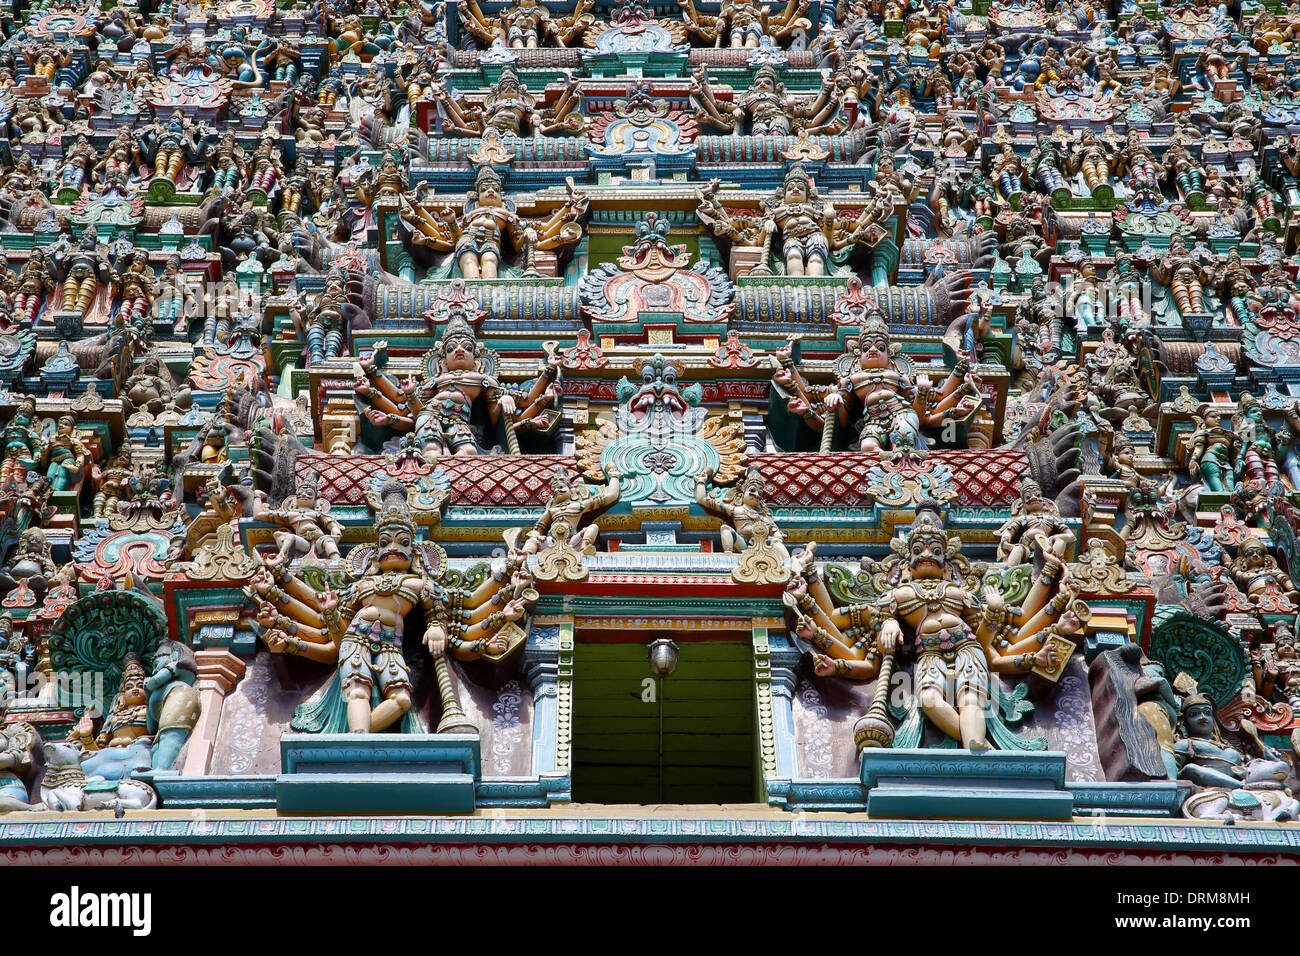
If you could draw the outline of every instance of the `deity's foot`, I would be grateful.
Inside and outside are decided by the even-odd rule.
[[[991,744],[986,740],[970,740],[967,745],[967,749],[976,753],[990,751],[993,749]]]

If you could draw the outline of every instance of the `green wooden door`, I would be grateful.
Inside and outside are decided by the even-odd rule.
[[[714,804],[749,803],[755,800],[755,714],[752,648],[744,642],[679,642],[679,660],[675,672],[656,685],[650,671],[645,644],[580,643],[575,645],[574,672],[572,777],[574,802],[644,804]]]

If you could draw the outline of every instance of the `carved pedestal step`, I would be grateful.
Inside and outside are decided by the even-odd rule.
[[[861,754],[861,780],[868,792],[867,811],[871,817],[919,819],[1069,819],[1073,810],[1073,796],[1065,787],[1066,754],[1062,752],[975,752],[953,749],[866,749]]]
[[[468,813],[474,810],[476,781],[481,777],[480,742],[476,734],[384,734],[291,734],[281,737],[281,774],[276,777],[276,809],[282,813]]]

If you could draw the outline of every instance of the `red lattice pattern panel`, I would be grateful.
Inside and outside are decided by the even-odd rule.
[[[753,457],[768,481],[767,498],[771,504],[784,507],[851,506],[871,507],[868,472],[881,456],[859,453],[825,454],[764,454]],[[560,464],[576,472],[576,461],[572,456],[540,455],[523,457],[477,456],[442,458],[437,465],[449,479],[453,505],[538,506],[550,499],[549,479]],[[1027,457],[1019,450],[990,451],[935,451],[925,461],[945,464],[951,469],[959,492],[953,503],[962,506],[1006,506],[1017,497],[1021,481],[1028,473]],[[372,475],[385,471],[385,456],[351,456],[302,455],[296,464],[299,476],[311,469],[320,474],[322,494],[335,505],[361,505]]]
[[[845,506],[871,506],[868,471],[882,456],[865,453],[833,453],[829,454],[760,454],[751,459],[762,471],[768,483],[767,498],[770,504],[788,507]],[[1020,450],[970,451],[933,451],[925,462],[946,464],[952,472],[958,491],[954,504],[965,506],[1005,506],[1017,497],[1021,481],[1028,473],[1028,460]]]
[[[546,455],[525,457],[473,456],[439,459],[438,468],[446,475],[452,490],[451,505],[533,506],[542,504],[550,498],[549,481],[555,469],[561,464],[576,472],[576,460],[571,456]],[[336,505],[361,505],[373,475],[386,473],[386,456],[353,456],[345,458],[322,455],[302,455],[296,463],[298,476],[314,469],[320,476],[322,495]]]

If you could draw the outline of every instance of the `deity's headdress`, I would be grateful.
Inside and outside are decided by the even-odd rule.
[[[889,327],[884,313],[878,307],[872,306],[867,310],[865,318],[860,330],[860,337],[864,338],[878,335],[889,336]]]
[[[924,499],[918,504],[916,515],[906,539],[908,549],[916,542],[938,542],[946,549],[949,539],[942,517],[941,505],[933,499]]]
[[[792,183],[798,183],[802,185],[807,193],[811,188],[811,181],[810,177],[802,163],[794,163],[786,174],[784,182],[787,187]]]
[[[370,501],[376,512],[375,526],[376,532],[404,530],[414,536],[416,529],[409,510],[406,486],[399,480],[394,478],[386,482],[383,486],[377,502]]]

